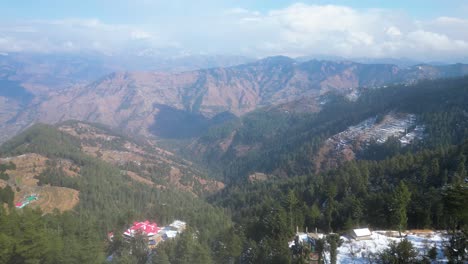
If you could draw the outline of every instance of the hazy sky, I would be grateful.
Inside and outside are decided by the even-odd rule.
[[[72,52],[95,51],[110,55],[126,53],[134,54],[153,53],[170,56],[190,54],[219,54],[242,55],[259,57],[279,54],[293,56],[316,55],[332,55],[348,57],[404,57],[426,60],[455,60],[468,55],[468,0],[368,0],[304,1],[300,2],[281,0],[260,1],[246,0],[196,0],[190,1],[174,0],[170,1],[154,0],[41,0],[1,0],[0,5],[2,16],[0,20],[0,52]]]

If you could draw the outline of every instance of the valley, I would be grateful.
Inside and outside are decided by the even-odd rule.
[[[431,1],[345,1],[341,0],[301,1],[207,1],[169,0],[65,1],[45,0],[37,1],[0,1],[0,264],[404,264],[468,264],[468,4],[461,0]]]
[[[26,109],[16,116],[15,127],[4,124],[4,128],[24,130],[0,146],[0,198],[8,214],[0,214],[4,222],[29,221],[22,217],[43,221],[40,237],[56,237],[49,229],[57,224],[66,235],[55,239],[58,245],[64,245],[63,237],[69,237],[76,242],[72,252],[88,252],[87,243],[97,248],[88,257],[98,260],[108,256],[142,262],[153,254],[156,259],[165,256],[175,263],[185,258],[196,263],[296,263],[306,259],[307,246],[287,248],[297,228],[315,228],[324,235],[318,242],[327,246],[318,255],[331,259],[334,233],[344,235],[354,228],[366,225],[376,230],[425,229],[444,230],[444,243],[438,243],[436,248],[441,260],[449,259],[448,246],[456,243],[450,239],[464,235],[458,226],[465,226],[466,190],[467,87],[468,77],[416,81],[426,75],[428,79],[460,72],[435,67],[416,76],[409,69],[398,71],[392,66],[393,78],[377,80],[375,71],[385,66],[366,66],[354,63],[308,62],[302,64],[280,57],[229,68],[173,73],[132,72],[111,74],[88,85],[56,92],[42,102],[34,96],[34,107]],[[189,228],[175,238],[158,244],[155,251],[141,237],[104,239],[110,231],[127,229],[131,223],[146,220],[167,226],[175,219],[183,219]],[[338,262],[366,261],[368,257],[354,255],[355,247],[369,247],[344,237],[336,256]],[[376,250],[361,249],[377,258],[394,244],[375,236]],[[347,82],[351,72],[370,68],[374,79]],[[410,237],[420,259],[426,258],[417,237]],[[324,75],[315,79],[312,68],[317,66]],[[10,231],[2,230],[12,242],[16,239]],[[56,253],[57,258],[70,259],[74,257]],[[11,97],[6,102],[24,104]],[[400,76],[412,76],[403,82]],[[93,237],[86,235],[92,229]]]

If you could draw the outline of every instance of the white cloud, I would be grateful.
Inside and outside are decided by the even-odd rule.
[[[124,50],[130,50],[134,47],[155,48],[166,48],[174,45],[174,41],[170,41],[157,34],[156,32],[148,32],[140,27],[127,25],[106,24],[96,19],[64,19],[62,20],[42,20],[26,21],[19,23],[8,23],[0,28],[0,52],[61,52],[94,51],[101,52],[107,54],[121,53]]]
[[[247,27],[266,30],[270,33],[263,32],[262,37],[266,35],[267,39],[250,40],[250,45],[254,45],[257,53],[297,55],[323,54],[353,57],[407,57],[426,60],[454,58],[468,54],[468,34],[466,30],[468,26],[468,20],[450,17],[442,17],[427,21],[420,21],[410,18],[405,14],[379,9],[355,9],[344,6],[295,4],[283,9],[270,11],[266,14],[255,17]],[[241,20],[245,23],[249,21],[250,15]]]
[[[386,29],[388,30],[384,31],[391,37],[400,37],[402,35],[401,31],[396,27],[392,26]]]
[[[111,54],[127,51],[161,51],[158,53],[168,55],[193,53],[200,54],[240,54],[254,56],[266,56],[280,54],[295,56],[318,54],[352,57],[406,57],[425,60],[452,59],[468,54],[468,20],[459,18],[446,16],[424,21],[417,20],[404,13],[381,9],[357,9],[345,6],[329,5],[310,5],[298,3],[284,8],[263,12],[241,8],[221,9],[216,12],[211,10],[209,14],[199,14],[181,15],[171,19],[167,17],[156,17],[145,25],[122,25],[105,23],[97,19],[74,19],[31,21],[5,23],[0,26],[0,52],[23,51],[46,52],[91,50]],[[155,5],[162,4],[156,0]]]
[[[134,39],[138,40],[139,39],[151,39],[152,37],[151,33],[141,30],[135,30],[131,32],[131,38]]]

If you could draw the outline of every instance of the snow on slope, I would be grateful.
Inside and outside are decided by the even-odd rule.
[[[337,263],[344,263],[342,264],[353,263],[359,264],[364,263],[369,263],[369,256],[380,252],[386,249],[392,241],[399,242],[401,238],[390,237],[385,235],[386,231],[374,231],[372,234],[372,240],[368,240],[358,241],[344,237],[341,237],[344,241],[341,247],[338,248]],[[443,246],[445,238],[442,232],[433,232],[432,233],[422,234],[408,234],[407,238],[418,251],[420,256],[425,255],[430,248],[434,246],[437,248],[438,255],[437,256],[437,263],[442,262],[447,262],[447,260],[443,254]],[[328,255],[326,259],[330,259]]]
[[[407,130],[416,123],[416,116],[413,114],[391,113],[384,116],[381,121],[377,122],[377,117],[370,118],[362,122],[355,126],[351,126],[346,130],[336,135],[332,138],[337,139],[342,145],[357,140],[365,142],[374,141],[379,143],[383,143],[390,137],[405,138],[403,144],[411,142],[415,137],[420,137],[423,131],[423,127],[417,126],[410,134]]]
[[[372,142],[379,144],[386,142],[389,138],[394,137],[400,141],[402,146],[410,144],[416,140],[423,139],[425,127],[418,124],[416,115],[413,114],[392,112],[379,118],[375,117],[369,118],[356,125],[349,127],[345,130],[328,138],[319,151],[315,160],[315,164],[317,172],[324,168],[332,168],[336,167],[343,162],[355,159],[357,152],[367,147]]]

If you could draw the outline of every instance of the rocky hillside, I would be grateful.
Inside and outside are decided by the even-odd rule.
[[[354,97],[359,94],[360,88],[378,87],[393,83],[412,83],[421,79],[431,79],[464,75],[468,73],[468,66],[462,64],[442,66],[419,65],[408,68],[401,68],[395,65],[385,64],[363,64],[346,61],[337,62],[313,60],[301,63],[287,57],[271,57],[248,64],[224,68],[216,68],[174,73],[148,72],[119,72],[108,75],[90,84],[47,94],[46,98],[36,99],[23,110],[7,116],[0,126],[10,134],[34,122],[54,123],[72,119],[101,123],[133,133],[147,136],[152,135],[162,136],[182,131],[203,131],[219,118],[219,114],[230,113],[241,116],[261,107],[282,104],[305,98],[312,107],[303,107],[317,112],[320,97],[330,92]],[[4,124],[12,120],[19,126],[13,129]],[[179,122],[161,123],[165,120],[175,120]],[[189,134],[185,137],[195,136],[200,133]]]
[[[423,65],[402,69],[394,65],[370,65],[348,62],[311,61],[300,63],[286,57],[272,57],[249,64],[226,68],[217,68],[179,73],[135,72],[113,73],[87,86],[65,92],[52,97],[40,105],[38,120],[51,123],[71,119],[104,123],[114,127],[124,128],[136,133],[150,134],[150,127],[161,118],[165,118],[161,113],[162,108],[182,111],[186,113],[197,114],[207,118],[215,117],[218,113],[229,112],[239,116],[263,106],[280,104],[303,98],[316,98],[329,92],[344,94],[352,94],[359,87],[374,87],[397,82],[411,83],[419,80],[462,75],[468,73],[468,65],[435,66]]]
[[[114,56],[91,53],[73,54],[44,54],[12,53],[8,54],[0,53],[0,80],[18,81],[25,86],[30,87],[32,92],[46,90],[59,90],[69,88],[76,84],[87,84],[105,75],[118,71],[129,71],[146,70],[172,72],[185,71],[214,67],[225,67],[242,64],[252,60],[248,58],[236,56],[185,56],[170,58],[157,57],[153,55],[137,54],[133,54]]]

